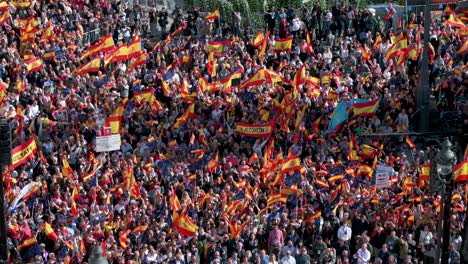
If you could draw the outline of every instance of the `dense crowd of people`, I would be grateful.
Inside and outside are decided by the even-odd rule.
[[[466,160],[467,86],[468,28],[458,22],[468,18],[447,9],[440,18],[433,18],[429,26],[413,13],[403,22],[390,6],[387,17],[375,16],[374,11],[338,5],[326,10],[318,2],[311,8],[271,8],[265,15],[265,29],[255,33],[237,11],[231,15],[210,13],[206,19],[196,8],[187,13],[153,9],[149,11],[147,27],[141,24],[141,8],[119,1],[59,0],[1,3],[1,10],[1,115],[12,122],[13,153],[28,151],[22,146],[35,146],[37,151],[4,170],[5,203],[10,261],[41,263],[87,263],[96,247],[112,263],[423,263],[432,263],[442,239],[437,233],[443,194],[432,192],[429,180],[435,146],[420,137],[392,136],[396,133],[414,131],[421,111],[430,111],[432,125],[453,129],[453,149],[459,162]],[[468,190],[464,182],[457,182],[453,192],[450,222],[450,263],[460,263],[463,226],[466,211]],[[416,89],[420,84],[422,38],[425,26],[430,28],[430,102],[427,110],[417,109]],[[97,152],[97,138],[119,134],[122,142],[117,150]],[[380,168],[388,169],[386,182],[377,182],[376,175]],[[101,37],[90,44],[88,34],[97,30]]]

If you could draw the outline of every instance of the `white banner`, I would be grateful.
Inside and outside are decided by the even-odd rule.
[[[390,187],[390,177],[393,173],[393,168],[383,165],[377,165],[376,169],[375,178],[375,185],[377,189],[381,189],[385,188]]]
[[[121,139],[119,134],[113,134],[115,135],[104,136],[100,136],[96,137],[96,146],[95,148],[96,152],[105,152],[119,150],[121,145]]]
[[[38,182],[31,182],[22,188],[13,201],[10,206],[9,209],[10,210],[14,209],[15,207],[22,198],[38,190],[39,184]]]

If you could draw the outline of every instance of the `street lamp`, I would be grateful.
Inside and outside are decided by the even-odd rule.
[[[102,257],[103,251],[99,245],[95,245],[91,254],[89,258],[89,264],[107,264],[109,263],[106,258]]]
[[[438,177],[440,177],[445,186],[445,189],[443,195],[444,199],[443,216],[443,228],[441,260],[441,264],[448,264],[449,255],[450,231],[450,218],[451,198],[451,194],[453,186],[453,177],[452,173],[454,168],[456,164],[456,158],[455,154],[451,149],[452,145],[448,139],[444,139],[446,140],[441,144],[441,149],[438,153],[435,158]],[[438,262],[438,258],[436,261]]]

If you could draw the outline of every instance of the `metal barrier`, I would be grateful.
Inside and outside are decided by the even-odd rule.
[[[425,5],[407,5],[406,8],[406,19],[408,20],[409,17],[411,13],[415,13],[417,17],[420,13],[425,11]],[[457,3],[450,3],[448,4],[432,4],[431,6],[431,10],[432,12],[437,11],[436,16],[437,15],[440,15],[438,13],[442,14],[446,7],[449,6],[453,10],[455,10],[457,6]]]
[[[85,32],[83,35],[83,43],[93,43],[97,41],[101,36],[101,32],[100,28],[98,28],[93,30]]]

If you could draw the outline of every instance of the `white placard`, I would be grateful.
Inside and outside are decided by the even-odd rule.
[[[393,168],[392,168],[388,166],[381,165],[377,165],[375,176],[375,185],[377,189],[381,189],[385,188],[390,187],[390,177],[393,173]]]
[[[110,151],[119,150],[121,145],[121,141],[120,134],[116,134],[114,135],[104,136],[100,136],[96,137],[96,146],[95,148],[96,152],[106,152]]]

